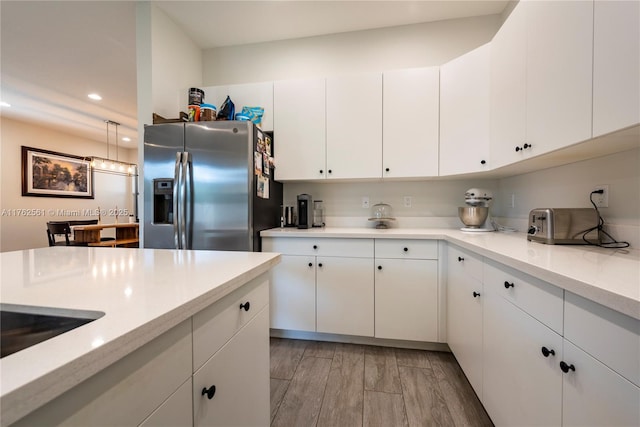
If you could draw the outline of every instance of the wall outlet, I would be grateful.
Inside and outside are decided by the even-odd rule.
[[[593,191],[603,190],[603,194],[592,194],[592,199],[596,206],[599,207],[605,208],[609,206],[609,185],[598,185],[593,188],[592,192]]]
[[[404,207],[408,208],[412,207],[412,197],[410,196],[404,196]]]
[[[369,208],[370,206],[369,198],[368,196],[364,196],[363,198],[362,196],[362,208]]]

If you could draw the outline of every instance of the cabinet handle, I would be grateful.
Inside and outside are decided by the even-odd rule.
[[[477,292],[474,291],[473,294],[474,299],[475,297],[479,297],[481,294]]]
[[[559,365],[561,369],[564,373],[568,373],[570,370],[575,372],[575,367],[573,364],[569,365],[563,361],[561,361]]]
[[[314,250],[317,249],[317,245],[313,245],[313,248]]]
[[[324,264],[320,263],[319,262],[318,267],[322,267],[323,265]]]
[[[532,144],[525,143],[523,146],[523,149],[527,149],[532,147]]]
[[[487,164],[486,163],[486,161],[485,160],[481,160],[480,164],[481,163],[483,165]]]
[[[314,265],[310,262],[309,264],[308,262],[308,266],[311,267]]]
[[[555,352],[553,349],[549,349],[544,346],[541,349],[541,351],[544,357],[549,357],[549,355],[555,356]]]
[[[239,309],[244,309],[245,311],[249,311],[250,309],[250,303],[248,300],[246,303],[242,304],[241,303]]]
[[[507,289],[512,288],[514,287],[514,283],[510,283],[507,281],[504,282],[504,287]]]
[[[214,396],[216,392],[216,387],[217,386],[213,385],[207,389],[206,387],[204,388],[203,389],[201,394],[204,396],[205,394],[210,401]]]
[[[382,266],[380,264],[377,268],[378,270],[382,270]]]
[[[464,258],[462,257],[458,257],[458,262],[460,262],[464,261]]]
[[[522,148],[518,146],[516,146],[515,149],[516,152],[518,152],[522,150]]]
[[[408,252],[408,247],[404,247],[403,250],[404,252]]]

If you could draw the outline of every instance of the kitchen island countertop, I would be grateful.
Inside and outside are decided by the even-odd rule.
[[[85,325],[0,359],[1,388],[0,393],[2,425],[9,424],[56,397],[202,310],[261,274],[266,272],[279,262],[279,254],[265,253],[139,249],[116,249],[73,247],[49,247],[29,250],[0,253],[0,303],[105,312],[104,316]]]
[[[637,319],[640,319],[640,251],[636,249],[620,249],[616,250],[582,245],[549,245],[527,241],[526,233],[510,232],[464,232],[457,229],[401,228],[378,229],[368,228],[339,228],[327,227],[306,229],[288,228],[277,228],[260,232],[262,237],[352,238],[399,239],[434,239],[446,241],[461,246],[482,256],[504,264]]]

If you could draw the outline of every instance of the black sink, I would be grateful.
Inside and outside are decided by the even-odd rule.
[[[1,331],[0,358],[4,357],[71,330],[104,316],[104,312],[65,309],[7,304],[0,304],[0,327]]]

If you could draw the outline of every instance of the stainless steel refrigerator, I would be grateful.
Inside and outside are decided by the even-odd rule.
[[[273,154],[273,142],[270,136],[264,133],[249,121],[214,121],[210,122],[157,124],[145,127],[144,148],[144,248],[159,248],[260,251],[259,231],[280,225],[282,198],[282,184],[274,181],[269,159]]]

